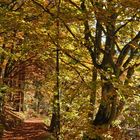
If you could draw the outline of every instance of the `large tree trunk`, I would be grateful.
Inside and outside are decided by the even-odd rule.
[[[102,85],[102,92],[100,105],[97,113],[94,120],[93,121],[93,125],[97,127],[103,126],[105,127],[109,127],[111,125],[112,121],[116,119],[118,111],[117,96],[116,90],[115,89],[113,85],[110,81],[111,80],[107,80],[103,79],[105,80],[101,79],[105,82]],[[100,137],[100,134],[95,134],[97,133],[93,132],[93,137],[95,138],[90,138],[87,133],[84,135],[83,140],[101,140],[103,139],[101,135]]]
[[[112,83],[111,82],[106,80],[103,84],[102,87],[102,94],[101,101],[98,112],[97,113],[94,122],[93,120],[93,124],[97,126],[98,125],[105,125],[109,126],[114,119],[115,119],[117,111],[117,95]]]

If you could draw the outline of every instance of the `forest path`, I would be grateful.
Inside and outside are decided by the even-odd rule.
[[[37,118],[32,118],[27,120],[26,120],[22,123],[14,128],[11,129],[13,130],[5,131],[4,130],[3,136],[0,140],[46,140],[48,135],[49,135],[49,132],[47,132],[47,127],[43,121],[43,119]]]

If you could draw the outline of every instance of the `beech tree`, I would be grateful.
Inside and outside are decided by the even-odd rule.
[[[100,126],[105,126],[107,127],[111,125],[113,121],[117,118],[123,107],[125,103],[119,96],[119,92],[120,90],[119,85],[123,85],[123,89],[130,88],[129,82],[133,75],[136,69],[139,65],[139,44],[140,38],[139,23],[139,16],[138,1],[131,2],[121,1],[85,1],[87,0],[79,1],[74,1],[68,0],[63,3],[61,12],[60,19],[62,23],[72,37],[73,37],[74,41],[81,43],[78,45],[79,49],[84,47],[87,49],[92,61],[93,68],[92,71],[92,82],[94,86],[93,90],[90,94],[90,100],[91,106],[96,106],[97,90],[97,79],[100,78],[101,82],[101,99],[99,108],[94,117],[93,113],[89,113],[89,119],[91,124],[97,128]],[[84,139],[100,139],[100,136],[92,134],[88,133],[84,137]],[[63,11],[63,5],[73,13]],[[123,96],[127,99],[127,93],[123,92]],[[65,17],[69,17],[69,19],[65,19]],[[81,29],[79,33],[79,28]]]

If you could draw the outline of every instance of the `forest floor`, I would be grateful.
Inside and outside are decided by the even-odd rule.
[[[26,120],[19,125],[15,127],[10,130],[4,130],[4,132],[2,138],[0,140],[44,140],[48,137],[49,133],[47,130],[47,126],[45,124],[42,119],[38,118],[32,118],[27,120]]]

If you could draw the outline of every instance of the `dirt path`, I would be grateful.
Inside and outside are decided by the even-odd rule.
[[[35,118],[31,118],[33,119],[26,120],[20,125],[14,128],[11,129],[13,130],[8,131],[4,131],[3,137],[0,140],[45,140],[49,133],[47,131],[47,127],[44,123],[42,119],[38,118],[39,119]]]

